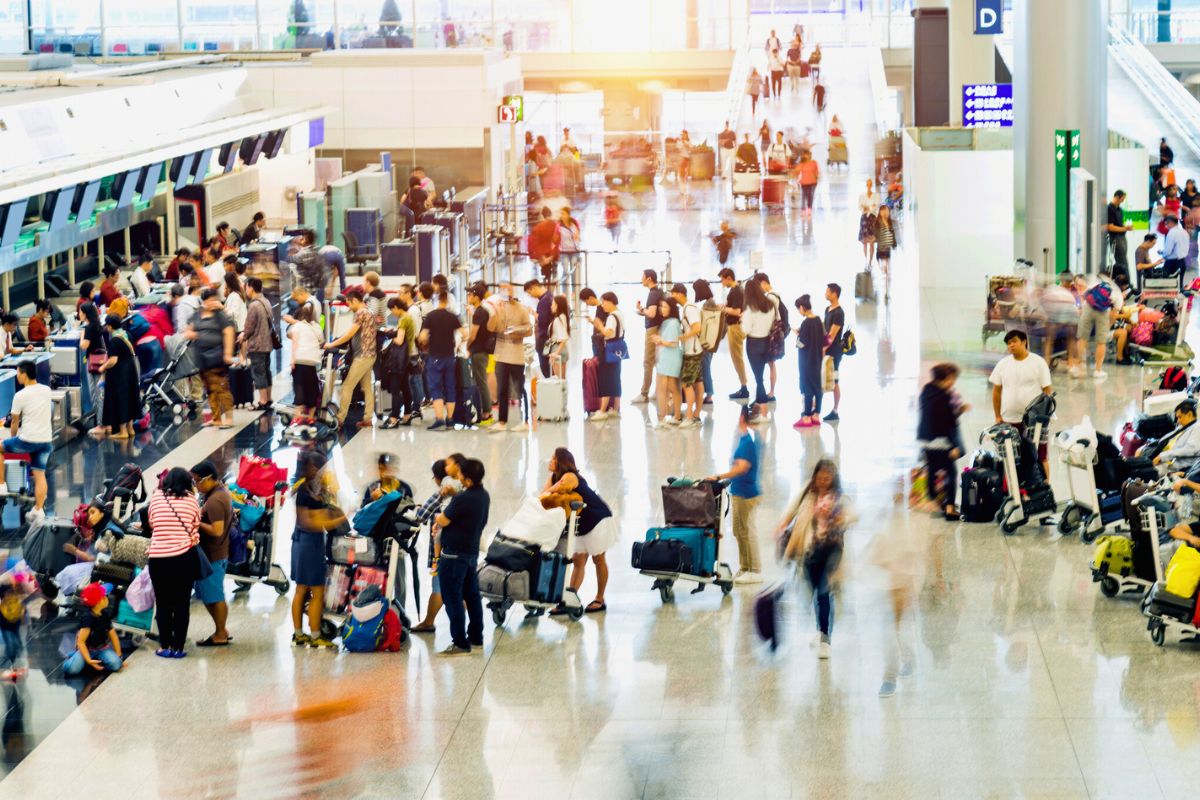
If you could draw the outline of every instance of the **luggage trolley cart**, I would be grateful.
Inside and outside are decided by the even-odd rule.
[[[1167,500],[1167,492],[1156,491],[1154,485],[1136,480],[1129,480],[1121,490],[1122,504],[1129,523],[1128,540],[1121,534],[1114,534],[1111,541],[1102,540],[1093,559],[1092,569],[1093,581],[1099,583],[1102,595],[1110,598],[1137,591],[1141,595],[1163,577],[1158,548],[1158,531],[1174,523],[1171,512],[1163,513],[1161,500]]]
[[[279,596],[286,596],[290,588],[290,580],[280,564],[276,562],[276,550],[278,538],[278,522],[288,484],[283,481],[278,481],[271,496],[264,498],[264,512],[250,529],[242,531],[246,538],[248,556],[245,563],[229,566],[225,575],[235,583],[234,592],[247,591],[252,585],[260,583],[274,588]]]
[[[1083,543],[1091,543],[1108,527],[1119,527],[1124,519],[1121,509],[1120,492],[1102,492],[1098,489],[1094,469],[1097,456],[1092,442],[1083,439],[1065,444],[1061,434],[1054,439],[1055,447],[1060,450],[1062,463],[1066,466],[1071,498],[1057,516],[1057,531],[1063,535],[1079,534]]]
[[[733,575],[728,563],[717,561],[723,520],[729,513],[728,481],[673,486],[674,479],[668,478],[662,489],[666,527],[648,529],[645,542],[635,543],[633,547],[632,566],[644,575],[655,578],[651,588],[658,591],[663,603],[674,602],[674,583],[680,579],[698,584],[691,594],[701,593],[709,584],[716,584],[724,595],[729,595],[733,586]]]
[[[395,535],[380,535],[378,526],[368,534],[356,533],[331,537],[329,543],[329,565],[321,627],[322,636],[331,641],[336,638],[350,611],[351,604],[361,590],[372,584],[378,587],[388,605],[396,609],[402,621],[402,627],[408,628],[403,610],[403,598],[397,599],[397,572],[403,568],[401,543]],[[399,504],[402,499],[396,499],[392,504]]]
[[[1175,310],[1178,326],[1174,341],[1159,344],[1139,345],[1130,340],[1129,347],[1136,361],[1151,369],[1159,370],[1171,366],[1183,366],[1189,370],[1195,354],[1185,340],[1190,316],[1190,301],[1192,292],[1181,290],[1177,278],[1146,278],[1139,299],[1144,305],[1153,305],[1165,311],[1171,305]]]
[[[749,209],[751,201],[757,206],[760,202],[762,186],[762,176],[756,165],[753,169],[748,168],[743,164],[735,164],[732,174],[731,188],[735,209],[739,198],[744,199],[744,208]]]
[[[1004,479],[1008,495],[1002,502],[995,518],[1007,535],[1013,533],[1035,515],[1044,514],[1039,520],[1044,526],[1056,522],[1050,513],[1056,510],[1056,503],[1047,476],[1042,475],[1037,456],[1038,448],[1043,433],[1054,413],[1055,403],[1053,395],[1042,395],[1035,398],[1027,407],[1023,418],[1027,436],[1023,436],[1015,426],[1003,423],[987,428],[980,436],[980,444],[992,443],[1001,459]]]
[[[1154,644],[1164,646],[1168,629],[1175,632],[1181,640],[1200,639],[1200,629],[1193,624],[1196,601],[1195,596],[1186,598],[1169,593],[1166,588],[1161,561],[1159,541],[1159,531],[1176,523],[1176,517],[1170,498],[1161,492],[1143,495],[1138,502],[1147,512],[1144,517],[1152,549],[1157,578],[1146,591],[1141,601],[1140,608],[1148,620],[1147,629]]]
[[[489,549],[484,564],[477,569],[481,596],[486,602],[496,626],[503,626],[509,610],[516,603],[522,603],[527,611],[526,619],[536,618],[561,604],[572,621],[579,621],[584,613],[584,606],[576,590],[565,586],[566,567],[571,563],[580,512],[584,505],[577,501],[572,503],[567,523],[556,546],[552,551],[544,552],[537,546],[498,534]],[[523,558],[528,560],[526,569],[511,570],[492,562],[497,544],[514,552],[524,550]]]

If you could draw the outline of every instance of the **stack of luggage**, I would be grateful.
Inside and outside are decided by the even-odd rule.
[[[722,489],[719,482],[702,481],[693,483],[685,481],[670,481],[662,487],[665,526],[648,528],[644,542],[634,544],[631,566],[644,572],[709,577],[715,572],[719,534],[719,499]]]

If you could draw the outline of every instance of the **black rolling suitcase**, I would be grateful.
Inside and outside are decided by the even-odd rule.
[[[254,405],[254,392],[250,366],[232,366],[228,371],[230,387],[233,403],[235,407]]]

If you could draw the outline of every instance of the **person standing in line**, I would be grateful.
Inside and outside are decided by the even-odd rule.
[[[953,387],[961,370],[953,363],[939,363],[932,368],[930,381],[923,387],[919,399],[919,413],[917,438],[925,456],[929,500],[939,500],[936,477],[939,472],[945,475],[942,501],[945,520],[956,521],[961,518],[956,505],[958,471],[954,462],[963,455],[963,445],[959,425],[959,417],[970,409],[960,401]]]
[[[618,335],[623,335],[623,322],[616,320],[610,320],[610,313],[616,312],[616,295],[610,292],[599,298],[592,289],[585,287],[580,293],[580,300],[589,307],[595,308],[595,314],[589,321],[593,329],[591,340],[593,355],[597,362],[597,388],[600,404],[599,409],[588,417],[588,421],[602,421],[611,416],[619,416],[619,403],[621,391],[619,360],[611,362],[606,357],[606,341]]]
[[[841,397],[840,380],[840,365],[843,355],[843,337],[845,330],[845,311],[840,305],[841,288],[839,284],[831,283],[826,286],[825,299],[829,303],[824,314],[824,328],[828,342],[824,354],[832,359],[833,373],[833,410],[823,418],[828,422],[840,421],[839,410]]]
[[[233,323],[223,312],[218,290],[214,287],[206,287],[201,294],[201,312],[194,320],[187,336],[195,341],[198,364],[208,397],[211,411],[211,420],[207,425],[225,429],[232,428],[232,397],[229,386],[228,367],[233,363],[235,335]]]
[[[581,238],[581,228],[579,222],[573,217],[569,206],[563,206],[559,211],[559,217],[558,221],[560,237],[560,243],[559,247],[560,259],[564,265],[564,279],[571,281],[568,285],[573,284],[577,285],[578,277],[576,271],[580,262]]]
[[[488,429],[491,434],[508,430],[509,402],[514,395],[520,401],[524,396],[525,340],[533,331],[528,311],[516,298],[512,282],[502,281],[499,287],[499,301],[488,323],[488,330],[496,335],[494,352],[499,412],[499,422]],[[512,429],[516,433],[530,430],[526,419]],[[520,403],[523,410],[526,404]]]
[[[744,353],[746,335],[741,323],[745,304],[745,294],[742,285],[736,280],[733,270],[729,268],[722,268],[718,274],[722,285],[727,291],[724,312],[726,316],[726,328],[730,357],[741,388],[728,396],[732,400],[749,399]]]
[[[322,400],[321,383],[318,374],[318,368],[321,362],[324,333],[314,319],[312,306],[303,305],[296,312],[295,322],[288,329],[288,336],[291,341],[291,371],[294,393],[294,401],[301,419],[312,419]]]
[[[868,269],[875,257],[875,234],[876,218],[880,205],[879,194],[875,191],[874,180],[868,177],[865,181],[865,192],[858,197],[858,208],[860,212],[860,221],[858,239],[862,244],[864,255]]]
[[[122,325],[122,320],[114,315],[108,315],[105,320],[108,342],[108,357],[99,368],[105,383],[102,425],[114,439],[128,439],[134,436],[133,422],[143,415],[138,375],[138,367],[135,349]]]
[[[452,428],[457,394],[457,364],[455,356],[456,336],[462,329],[459,318],[447,310],[450,295],[443,291],[438,293],[438,307],[424,318],[422,331],[419,335],[419,341],[426,346],[429,356],[427,364],[427,376],[430,394],[433,400],[434,423],[428,429],[432,431]]]
[[[187,655],[185,649],[190,618],[190,602],[194,583],[201,575],[198,550],[201,513],[194,494],[194,484],[189,472],[180,466],[168,471],[151,496],[148,507],[148,514],[151,536],[147,552],[148,566],[155,596],[155,617],[160,645],[155,655],[165,658],[182,658]]]
[[[756,390],[753,406],[755,415],[750,424],[766,424],[769,420],[769,395],[766,388],[765,373],[769,360],[769,347],[768,340],[773,324],[779,317],[777,302],[764,291],[760,280],[755,277],[745,282],[745,311],[741,318],[746,338],[746,352],[756,384]]]
[[[11,435],[0,443],[0,453],[28,454],[34,490],[34,507],[27,512],[26,519],[29,523],[45,518],[44,506],[48,488],[45,475],[49,457],[53,449],[52,404],[50,386],[36,382],[36,366],[27,360],[17,364],[16,378],[20,388],[12,399],[8,423]],[[0,495],[8,495],[9,489],[0,475]]]
[[[440,655],[447,656],[469,654],[476,648],[483,648],[483,612],[476,571],[481,536],[487,523],[490,507],[490,497],[483,485],[485,467],[478,459],[466,459],[457,467],[464,490],[454,496],[435,520],[441,529],[440,538],[441,553],[438,562],[439,579],[444,605],[450,624],[452,643]]]
[[[701,378],[703,389],[702,405],[712,405],[714,388],[711,368],[712,358],[715,351],[706,349],[698,336],[697,341],[701,346]],[[702,279],[696,279],[692,285],[694,298],[696,303],[701,305],[701,311],[724,313],[722,307],[716,302],[709,281]]]
[[[258,403],[255,410],[268,411],[272,408],[272,371],[270,365],[270,360],[274,347],[272,312],[269,302],[263,293],[263,287],[261,279],[257,277],[246,278],[245,291],[248,301],[246,308],[242,347],[244,355],[249,360],[253,384],[258,393]]]
[[[311,450],[301,451],[297,463],[296,472],[299,479],[293,489],[296,517],[292,540],[290,575],[296,587],[291,606],[293,628],[292,645],[331,649],[337,646],[321,634],[326,578],[326,540],[328,533],[346,521],[346,516],[335,506],[336,493],[328,483],[324,471],[327,461],[323,454]],[[302,628],[306,603],[311,634],[306,634]]]
[[[811,218],[814,205],[815,193],[819,179],[820,171],[818,162],[813,159],[811,151],[806,148],[801,151],[800,160],[794,169],[801,192],[801,215],[807,218]]]
[[[566,376],[571,330],[570,321],[570,308],[566,295],[557,295],[553,297],[552,316],[546,348],[550,353],[549,358],[553,377],[564,380]]]
[[[523,287],[526,294],[535,301],[535,318],[534,343],[542,378],[549,378],[551,374],[549,358],[545,351],[550,332],[549,331],[552,320],[552,311],[553,297],[546,284],[534,279],[526,282]]]
[[[104,383],[102,367],[107,353],[106,330],[101,323],[97,308],[91,301],[85,301],[79,305],[77,312],[78,320],[83,326],[79,347],[83,351],[86,367],[86,379],[96,424],[89,432],[95,435],[101,435],[108,432],[104,422]]]
[[[815,596],[817,621],[820,633],[818,656],[822,659],[830,658],[833,612],[832,585],[841,565],[844,548],[844,535],[851,518],[843,495],[836,465],[831,459],[821,459],[817,464],[808,485],[790,504],[777,529],[777,537],[787,536],[787,545],[784,551],[786,560],[799,562]]]
[[[1028,335],[1023,330],[1013,329],[1003,337],[1009,353],[997,363],[989,378],[989,382],[992,386],[992,402],[996,424],[1006,423],[1014,426],[1024,434],[1024,412],[1028,405],[1041,393],[1052,394],[1051,373],[1045,360],[1028,350]],[[1035,443],[1044,476],[1049,477],[1047,443],[1049,431],[1044,431],[1043,441]]]
[[[349,412],[355,387],[361,386],[365,402],[363,419],[358,422],[358,428],[373,428],[372,419],[375,407],[373,367],[376,359],[377,341],[377,326],[374,315],[366,308],[362,293],[355,288],[346,293],[347,304],[353,315],[351,327],[338,339],[325,345],[323,349],[334,350],[350,342],[353,354],[353,361],[342,384],[337,421],[339,428],[343,427]]]
[[[584,613],[598,613],[606,611],[605,593],[609,573],[605,553],[619,540],[619,531],[612,512],[607,504],[580,474],[573,454],[563,446],[555,449],[549,464],[549,475],[540,495],[543,501],[552,500],[555,495],[578,494],[585,505],[579,515],[574,552],[572,556],[573,566],[569,586],[577,592],[584,581],[588,557],[592,559],[596,571],[597,587],[595,598],[585,606]],[[567,613],[566,607],[561,604],[549,613],[553,616]]]
[[[247,299],[241,281],[235,272],[224,272],[222,286],[224,296],[223,309],[234,325],[236,334],[240,335],[244,329],[247,316]]]
[[[467,344],[473,380],[479,392],[481,418],[478,424],[481,427],[490,427],[495,421],[492,411],[492,398],[488,384],[488,364],[493,355],[495,347],[495,335],[487,328],[491,314],[489,307],[484,301],[489,297],[489,291],[486,282],[480,280],[471,287],[467,299],[470,310],[470,322],[467,335]]]
[[[638,300],[636,307],[638,315],[644,317],[645,327],[643,366],[643,380],[639,396],[632,401],[636,404],[649,403],[649,393],[652,388],[657,357],[656,346],[656,337],[659,331],[659,321],[660,305],[664,295],[658,286],[657,273],[652,269],[645,269],[643,273],[642,284],[648,291],[645,306]]]
[[[665,297],[660,301],[659,316],[661,322],[654,339],[657,350],[656,359],[656,382],[658,420],[650,423],[650,427],[657,429],[678,425],[681,416],[680,404],[679,378],[682,366],[682,349],[680,344],[681,326],[678,304],[673,297]]]
[[[1133,230],[1133,226],[1125,223],[1124,215],[1121,207],[1127,196],[1124,190],[1118,189],[1113,195],[1107,209],[1107,219],[1105,228],[1112,254],[1113,272],[1123,272],[1129,275],[1129,268],[1127,254],[1127,233]]]
[[[764,273],[760,272],[753,277],[760,283],[763,290],[775,306],[779,321],[782,323],[785,337],[790,324],[787,309],[779,295],[774,292],[768,276]],[[777,357],[768,357],[769,380],[768,403],[776,403],[775,393],[777,385],[777,363],[783,356],[782,350]]]
[[[746,82],[746,94],[750,96],[752,107],[752,118],[756,113],[756,109],[759,98],[762,91],[762,77],[753,66]]]
[[[801,417],[792,427],[798,429],[820,426],[820,411],[823,393],[821,368],[824,355],[826,335],[821,319],[814,314],[810,296],[805,294],[796,299],[795,306],[803,318],[797,330],[797,354],[799,381],[799,388],[802,394],[804,403]]]
[[[195,582],[195,594],[206,607],[215,625],[214,634],[195,643],[199,647],[212,647],[227,646],[232,640],[226,627],[228,610],[223,587],[229,559],[230,545],[230,532],[234,523],[233,500],[211,461],[205,460],[192,467],[191,473],[196,489],[200,495],[201,518],[199,522],[200,544],[211,566],[212,574]]]
[[[407,312],[407,303],[399,297],[392,297],[387,300],[389,313],[396,318],[395,329],[383,332],[390,343],[381,355],[384,363],[384,384],[392,395],[392,408],[389,416],[380,426],[385,429],[411,425],[413,415],[416,409],[411,392],[409,371],[411,347],[416,338],[411,319]]]
[[[740,584],[757,584],[762,582],[759,549],[753,518],[761,493],[758,476],[760,457],[760,442],[749,426],[753,412],[749,406],[744,406],[738,411],[737,440],[730,469],[726,472],[707,477],[708,481],[729,481],[728,488],[731,498],[733,532],[738,545],[739,557],[739,569],[734,578],[734,582]]]
[[[682,326],[680,340],[683,352],[683,358],[679,380],[682,396],[680,428],[698,427],[702,424],[700,418],[702,391],[701,375],[703,354],[699,336],[701,327],[701,311],[698,305],[688,302],[686,287],[683,283],[677,283],[672,286],[671,295],[680,308],[680,319]]]

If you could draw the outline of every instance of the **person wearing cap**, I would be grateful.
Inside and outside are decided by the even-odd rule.
[[[81,624],[76,637],[76,649],[63,663],[63,671],[67,676],[79,675],[86,666],[98,672],[102,670],[117,672],[121,670],[123,663],[120,641],[113,627],[111,618],[105,612],[109,604],[108,591],[102,583],[91,583],[79,591],[79,600],[90,611]]]
[[[729,471],[707,477],[705,481],[721,481],[728,480],[731,499],[733,532],[738,545],[740,567],[733,581],[739,584],[756,584],[762,582],[759,549],[753,522],[754,514],[761,493],[759,481],[760,443],[749,424],[754,414],[752,405],[744,405],[739,411],[737,425],[737,442]]]
[[[212,574],[195,582],[195,594],[205,605],[215,625],[214,634],[196,643],[200,647],[227,646],[231,640],[226,625],[228,610],[223,588],[230,552],[230,533],[234,524],[233,497],[220,479],[217,469],[211,461],[204,460],[192,467],[191,474],[200,495],[201,514],[199,526],[200,544],[212,567]]]
[[[1186,266],[1185,262],[1190,246],[1190,242],[1186,231],[1179,223],[1178,217],[1173,214],[1169,214],[1164,219],[1166,230],[1162,252],[1163,268],[1166,277],[1173,277],[1183,274]]]

